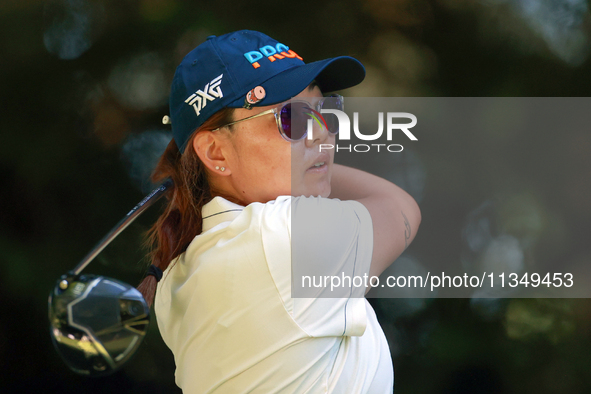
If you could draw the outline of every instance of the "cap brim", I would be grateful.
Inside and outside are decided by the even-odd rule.
[[[347,56],[335,57],[291,68],[280,73],[260,84],[265,90],[265,98],[255,105],[258,106],[263,106],[276,104],[288,100],[302,92],[314,79],[324,94],[330,92],[348,88],[356,85],[362,82],[365,77],[365,68],[359,61],[354,58]],[[228,105],[228,107],[235,108],[239,108],[244,106],[246,93],[244,91],[244,95]]]

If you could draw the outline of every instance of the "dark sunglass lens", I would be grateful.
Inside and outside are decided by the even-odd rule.
[[[341,97],[336,97],[332,96],[324,99],[324,101],[322,105],[322,109],[336,110],[343,111],[343,101]],[[337,116],[334,114],[326,113],[322,113],[323,116],[327,124],[329,132],[334,134],[338,133],[339,124]]]
[[[292,140],[300,140],[305,136],[307,128],[307,121],[310,117],[310,113],[309,106],[304,103],[296,102],[285,104],[281,112],[281,119],[285,135]]]
[[[292,139],[292,129],[291,124],[292,126],[291,112],[292,114],[291,107],[291,103],[286,103],[281,109],[280,114],[281,124],[283,131],[283,132],[287,138]]]

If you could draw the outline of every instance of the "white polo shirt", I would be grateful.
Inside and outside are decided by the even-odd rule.
[[[384,394],[393,392],[393,366],[387,342],[373,309],[365,298],[291,298],[292,242],[291,226],[292,214],[329,219],[310,223],[305,253],[294,254],[295,258],[312,258],[320,264],[334,264],[339,267],[352,267],[356,273],[368,273],[372,257],[373,231],[371,218],[366,208],[359,202],[325,198],[281,196],[265,204],[255,203],[243,207],[218,196],[203,207],[203,232],[194,239],[185,252],[169,265],[158,285],[155,301],[157,321],[163,339],[174,355],[176,366],[176,382],[185,394],[212,393],[353,393]]]

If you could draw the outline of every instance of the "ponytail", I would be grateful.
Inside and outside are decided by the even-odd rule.
[[[197,129],[189,139],[185,151],[181,154],[174,140],[170,142],[160,159],[153,173],[151,178],[154,183],[159,183],[169,178],[173,180],[173,186],[167,191],[165,196],[167,201],[162,214],[148,232],[146,241],[151,251],[149,257],[152,265],[163,271],[167,269],[171,261],[184,252],[195,236],[202,232],[202,207],[212,199],[211,191],[205,167],[192,147],[192,141],[196,134],[205,130],[211,130],[232,121],[231,116],[234,109],[224,108],[209,118],[201,127]],[[152,275],[147,275],[138,287],[150,307],[153,302],[157,285],[157,279]]]

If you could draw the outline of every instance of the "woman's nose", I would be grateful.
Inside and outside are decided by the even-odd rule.
[[[308,147],[312,147],[316,144],[321,144],[325,142],[328,138],[329,134],[327,129],[325,125],[320,120],[309,118],[307,121],[307,134],[305,138],[306,144]]]

